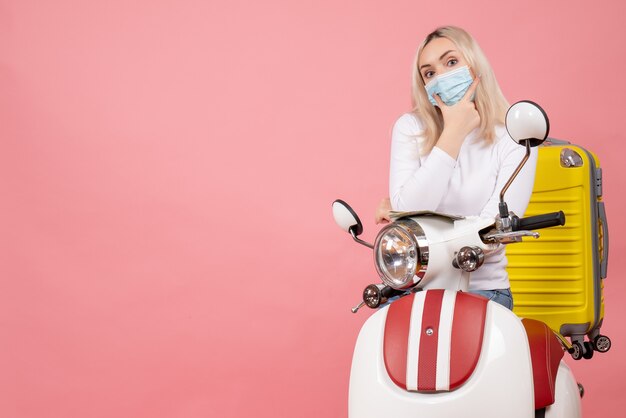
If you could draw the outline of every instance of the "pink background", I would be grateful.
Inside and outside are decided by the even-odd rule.
[[[598,153],[604,168],[605,190],[612,239],[604,332],[613,338],[613,350],[590,361],[570,362],[587,391],[583,404],[587,416],[622,417],[624,406],[626,283],[619,268],[626,230],[619,218],[626,210],[621,144],[624,140],[626,6],[623,1],[425,2],[317,1],[68,1],[0,0],[0,312],[0,417],[146,417],[345,416],[351,351],[359,329],[369,313],[349,314],[363,287],[377,278],[369,251],[353,242],[334,225],[329,204],[337,197],[349,201],[364,219],[366,240],[375,238],[374,207],[387,192],[389,135],[394,119],[409,108],[410,64],[418,42],[435,26],[452,23],[469,29],[487,53],[510,102],[529,98],[542,104],[551,118],[552,136],[571,140]]]

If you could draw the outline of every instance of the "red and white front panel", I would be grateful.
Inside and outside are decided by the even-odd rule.
[[[470,376],[478,361],[483,337],[487,300],[470,294],[447,290],[428,290],[399,299],[389,307],[385,326],[384,345],[384,360],[389,375],[396,385],[410,391],[428,392],[453,390],[463,384]]]

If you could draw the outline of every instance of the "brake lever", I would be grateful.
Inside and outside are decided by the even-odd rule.
[[[536,239],[540,237],[540,233],[533,231],[529,231],[524,230],[520,231],[502,232],[491,233],[483,236],[483,241],[505,244],[517,242],[521,242],[521,238],[525,236],[530,236]]]

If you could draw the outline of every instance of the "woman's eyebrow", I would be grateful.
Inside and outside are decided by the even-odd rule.
[[[452,52],[457,52],[454,50],[449,50],[447,51],[440,56],[439,60],[441,60],[448,54]]]
[[[441,60],[448,54],[452,52],[457,52],[454,50],[449,50],[445,52],[440,56],[439,60]],[[419,67],[421,71],[422,68],[428,67],[432,66],[429,64],[424,64]]]

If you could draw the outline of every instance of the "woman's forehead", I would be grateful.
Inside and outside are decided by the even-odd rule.
[[[458,53],[458,49],[456,45],[450,39],[443,37],[432,39],[423,49],[420,54],[419,61],[420,66],[427,64],[432,64],[438,62],[445,53],[449,51],[454,51]]]

